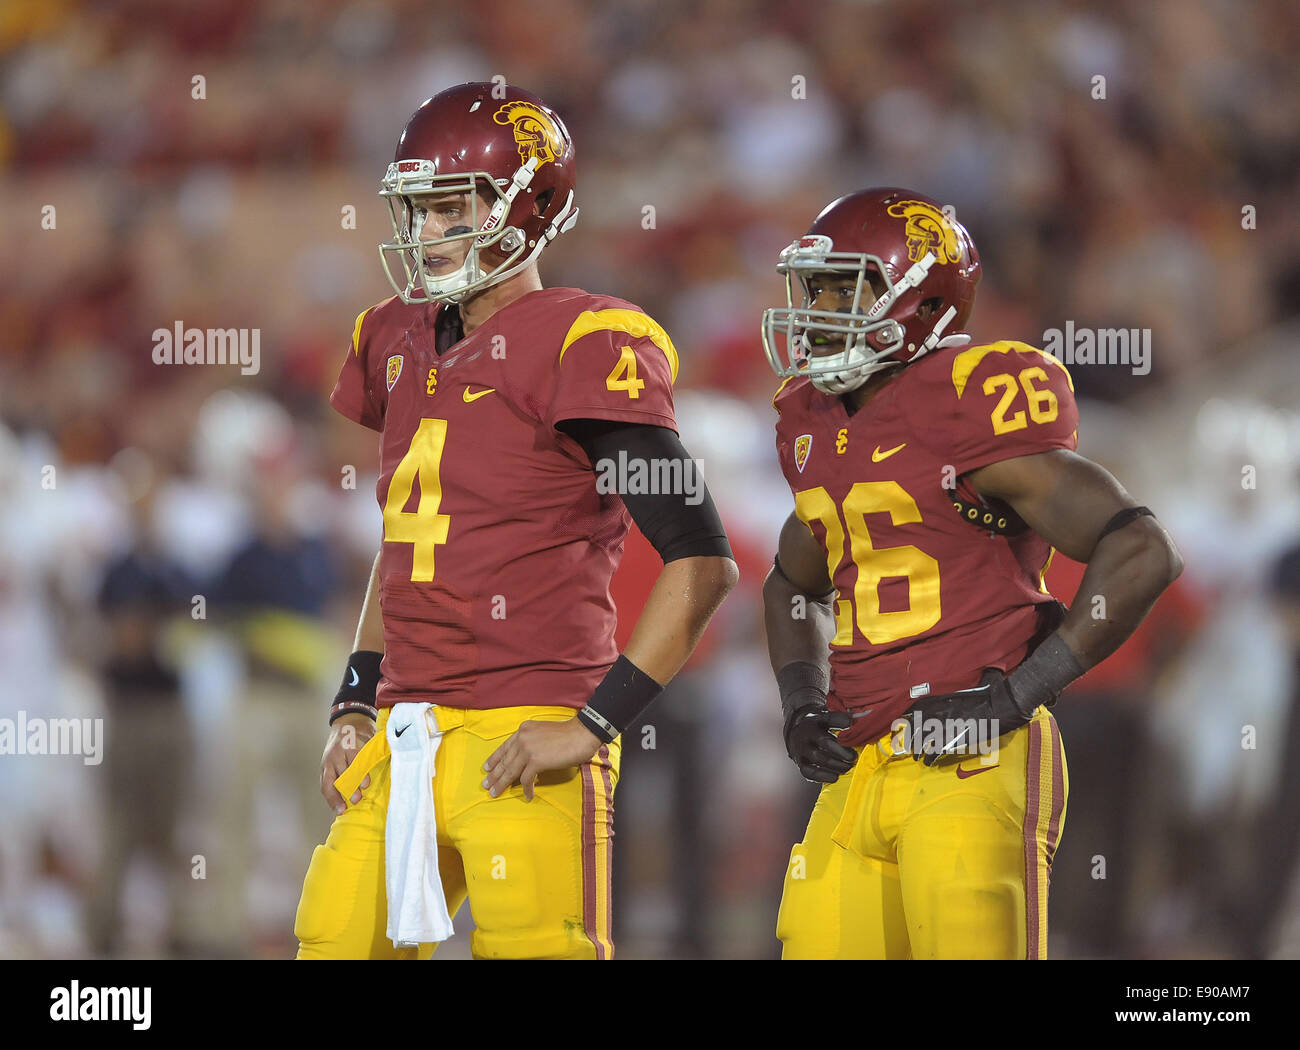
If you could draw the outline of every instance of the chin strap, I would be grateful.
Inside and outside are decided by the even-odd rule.
[[[536,260],[546,245],[561,233],[569,231],[576,224],[580,209],[573,205],[574,193],[570,189],[563,206],[540,238],[532,246],[532,250],[512,265],[491,274],[491,280],[472,291],[478,292],[495,285],[519,272]],[[523,248],[523,232],[513,227],[507,230],[501,241],[502,246],[512,252]],[[457,297],[451,302],[459,302],[461,297]]]
[[[941,317],[923,343],[921,349],[917,355],[918,356],[946,342],[942,335],[943,331],[956,315],[956,307],[950,306]],[[958,336],[954,338],[969,340],[968,336],[964,337]]]
[[[937,260],[933,252],[928,252],[904,273],[897,284],[891,286],[886,295],[877,300],[867,311],[866,316],[870,319],[886,312],[905,292],[919,287]]]
[[[477,264],[477,248],[470,247],[464,261],[456,271],[439,278],[431,278],[426,275],[422,276],[422,285],[427,297],[431,293],[442,295],[456,290],[466,284],[479,279],[483,276],[483,271]],[[446,299],[450,302],[458,302],[460,297]]]
[[[545,232],[545,240],[550,241],[560,234],[573,228],[577,221],[580,209],[573,205],[574,192],[570,190],[563,206]]]
[[[918,349],[908,361],[909,365],[933,349],[944,349],[968,345],[971,341],[971,336],[964,333],[956,333],[946,336],[941,335],[956,315],[956,307],[950,306],[945,312]]]
[[[519,193],[530,185],[538,167],[538,158],[532,157],[515,171],[510,185],[494,205],[481,228],[481,232],[491,232],[505,218]]]

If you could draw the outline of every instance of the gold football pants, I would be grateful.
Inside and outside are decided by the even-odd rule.
[[[963,958],[1046,958],[1049,868],[1064,824],[1069,779],[1058,727],[1049,710],[1040,707],[1031,723],[999,739],[995,753],[947,759],[929,767],[905,754],[896,754],[889,735],[861,749],[855,768],[821,789],[803,840],[792,849],[777,925],[784,958]]]
[[[612,852],[612,796],[619,774],[620,741],[604,746],[589,763],[539,775],[531,803],[517,784],[493,800],[482,786],[485,760],[525,721],[564,721],[575,716],[571,707],[541,706],[474,710],[435,706],[442,737],[435,758],[434,793],[440,878],[451,916],[468,897],[475,921],[470,948],[477,958],[612,958],[610,891]],[[335,817],[325,843],[316,847],[306,876],[294,926],[301,959],[427,959],[437,945],[397,949],[386,935],[385,819],[389,795],[389,754],[385,730],[389,710],[380,710],[376,732],[334,784],[347,801],[367,774],[371,779],[360,801]]]

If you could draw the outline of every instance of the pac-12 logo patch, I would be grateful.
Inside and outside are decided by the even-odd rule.
[[[387,390],[391,392],[402,371],[403,359],[402,355],[394,355],[387,358],[386,373]]]
[[[794,454],[795,464],[799,472],[803,473],[811,448],[812,438],[812,434],[805,434],[796,438],[794,446]]]

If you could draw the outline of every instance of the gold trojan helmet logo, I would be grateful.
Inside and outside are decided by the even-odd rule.
[[[927,252],[933,252],[939,264],[957,263],[961,257],[961,245],[959,235],[944,213],[931,204],[915,200],[898,201],[887,209],[890,215],[907,219],[905,231],[908,244],[908,257],[913,262],[919,262]]]
[[[531,103],[519,101],[504,104],[494,115],[494,122],[503,125],[513,125],[514,138],[523,164],[534,158],[538,159],[538,168],[549,162],[554,162],[563,150],[560,134],[553,120],[542,110]]]

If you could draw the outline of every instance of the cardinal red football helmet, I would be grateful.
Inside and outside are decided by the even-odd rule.
[[[515,87],[472,82],[443,91],[425,101],[408,120],[379,192],[388,201],[395,236],[378,247],[386,275],[403,302],[458,302],[468,294],[503,281],[533,262],[552,239],[576,223],[574,145],[561,118],[537,96]],[[422,237],[433,200],[442,195],[464,195],[466,225],[451,226],[442,237]],[[447,255],[457,258],[464,249],[464,260],[452,272],[434,273],[431,268],[448,265]],[[399,259],[405,280],[395,279],[392,258]]]
[[[969,317],[980,275],[979,255],[969,233],[937,201],[912,191],[899,188],[872,188],[845,195],[825,207],[806,234],[781,251],[777,270],[787,278],[787,307],[767,309],[763,316],[764,352],[778,376],[808,376],[817,390],[840,395],[860,386],[874,373],[899,363],[910,363],[935,347],[965,344],[970,337],[961,333]],[[810,286],[814,281],[856,276],[856,293],[851,307],[833,311],[810,309],[815,296]],[[819,353],[815,348],[843,344],[841,352]],[[881,296],[871,303],[873,278]]]

